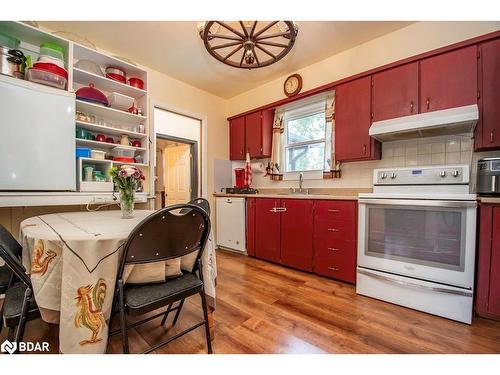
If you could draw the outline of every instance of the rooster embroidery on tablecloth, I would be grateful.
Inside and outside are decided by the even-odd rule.
[[[57,255],[53,250],[49,250],[45,253],[44,242],[41,240],[37,240],[33,252],[31,266],[31,274],[39,274],[40,276],[44,276],[48,269],[49,264]]]
[[[81,346],[102,341],[102,338],[98,338],[99,333],[103,331],[105,325],[105,321],[102,310],[103,305],[106,295],[107,285],[101,277],[94,286],[90,284],[85,286],[81,286],[77,291],[76,304],[78,310],[75,315],[74,320],[74,324],[76,328],[80,328],[84,326],[92,332],[90,339],[80,341],[79,343]]]

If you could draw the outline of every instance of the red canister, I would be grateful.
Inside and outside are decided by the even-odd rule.
[[[238,188],[244,188],[245,186],[245,169],[243,168],[236,168],[235,171],[235,187]]]

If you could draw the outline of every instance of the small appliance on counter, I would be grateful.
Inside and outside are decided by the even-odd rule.
[[[244,188],[248,186],[245,186],[245,169],[243,168],[237,168],[234,170],[235,176],[235,188]]]
[[[483,158],[478,161],[477,170],[477,194],[488,195],[500,195],[500,157],[495,157],[491,158]]]
[[[232,188],[225,188],[224,191],[227,194],[257,194],[259,190],[251,188],[247,187],[239,188],[240,187],[236,187]]]

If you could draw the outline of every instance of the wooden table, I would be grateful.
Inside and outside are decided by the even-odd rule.
[[[148,210],[136,210],[133,219],[122,219],[120,210],[97,212],[79,212],[52,214],[33,217],[22,221],[20,229],[20,240],[23,247],[23,264],[31,275],[35,299],[41,311],[42,319],[50,323],[59,323],[60,351],[64,353],[102,353],[106,352],[109,320],[117,271],[124,243],[132,229],[142,220],[153,212]],[[212,236],[210,235],[203,257],[203,272],[208,303],[213,308],[215,304],[215,288],[216,266]],[[158,275],[158,269],[140,269],[140,277],[151,278],[151,272]],[[82,324],[82,317],[88,317],[93,315],[91,320],[98,323],[89,326]],[[165,269],[165,264],[157,263],[161,274]],[[104,297],[95,298],[98,294]]]

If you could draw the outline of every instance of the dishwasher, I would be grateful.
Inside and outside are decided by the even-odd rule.
[[[243,253],[246,253],[246,219],[245,198],[217,197],[216,200],[216,237],[217,245],[221,248]]]

